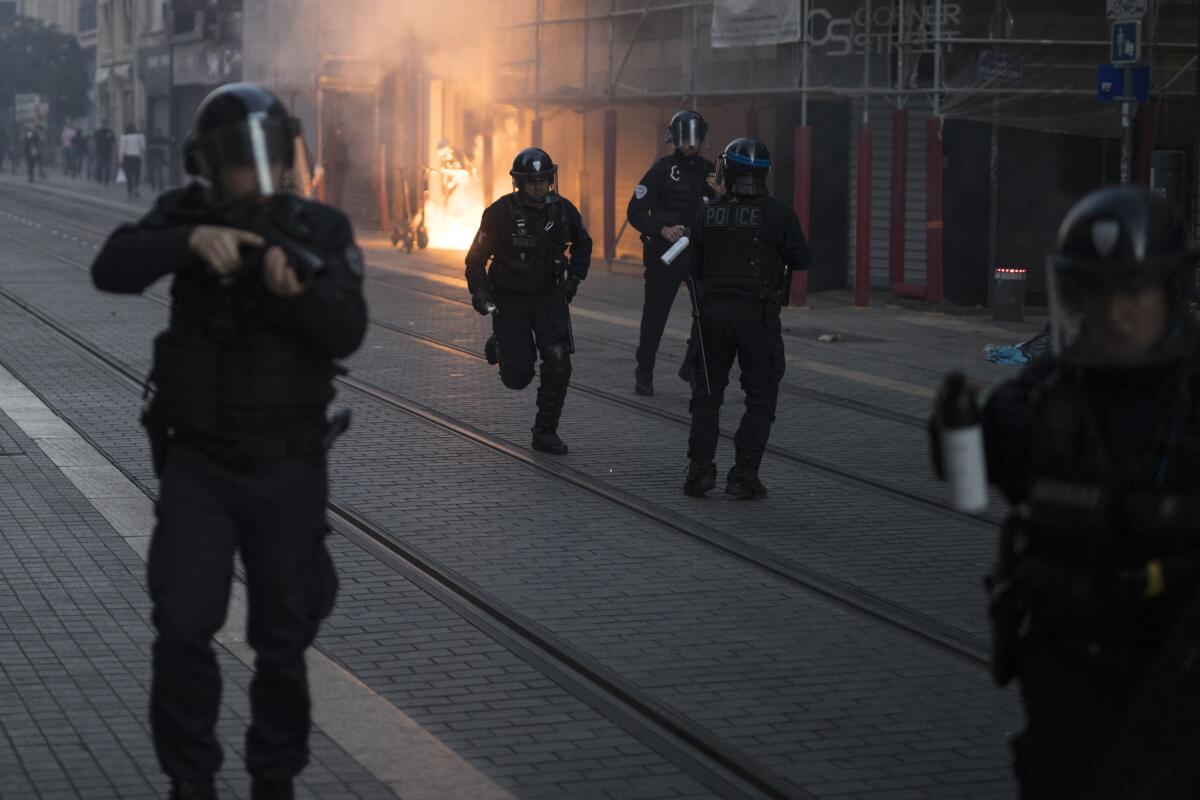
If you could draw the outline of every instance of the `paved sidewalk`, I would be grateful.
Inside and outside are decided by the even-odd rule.
[[[0,797],[9,800],[29,798],[148,798],[165,796],[165,781],[157,767],[147,723],[151,632],[143,569],[153,517],[151,500],[28,389],[0,367],[0,749]],[[310,798],[505,798],[509,797],[384,700],[317,651],[308,658],[316,711],[312,763],[302,776],[298,796]],[[248,716],[246,696],[254,654],[244,642],[245,593],[237,584],[227,627],[218,635],[218,655],[227,686],[219,731],[227,756],[219,787],[224,797],[246,797],[248,781],[240,767],[241,742]]]

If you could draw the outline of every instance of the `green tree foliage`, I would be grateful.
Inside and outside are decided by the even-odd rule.
[[[65,118],[85,115],[89,110],[87,70],[83,54],[75,38],[34,19],[19,17],[11,27],[0,26],[0,107],[13,107],[16,94],[40,94],[49,101],[52,124],[60,124]]]

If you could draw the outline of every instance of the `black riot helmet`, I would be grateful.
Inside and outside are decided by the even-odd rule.
[[[1165,198],[1140,188],[1123,186],[1100,189],[1087,195],[1069,211],[1060,227],[1054,253],[1048,259],[1047,269],[1051,322],[1051,343],[1055,356],[1083,366],[1122,367],[1159,363],[1180,357],[1188,348],[1191,331],[1185,289],[1198,258],[1179,210]],[[1088,319],[1100,319],[1118,295],[1134,297],[1157,285],[1163,290],[1166,316],[1160,341],[1149,349],[1123,354],[1120,348],[1106,345],[1102,334],[1088,329]]]
[[[528,205],[543,205],[553,199],[552,193],[555,187],[558,167],[545,150],[535,147],[529,147],[522,150],[516,155],[509,173],[513,179],[513,185],[520,200]],[[549,190],[545,196],[537,198],[531,196],[524,190],[525,182],[542,181],[549,183]]]
[[[769,174],[771,164],[769,151],[764,144],[754,139],[744,137],[732,140],[719,157],[717,166],[718,180],[724,183],[727,190],[735,195],[752,196],[764,196],[768,194],[766,180]]]
[[[192,131],[185,144],[185,168],[188,173],[205,177],[218,193],[222,192],[220,173],[224,166],[252,167],[255,171],[258,194],[265,196],[275,195],[277,188],[270,166],[278,164],[289,170],[294,163],[295,141],[301,131],[300,123],[276,96],[259,85],[251,83],[235,83],[219,87],[208,95],[197,108]]]
[[[672,118],[668,126],[670,140],[677,149],[686,145],[699,148],[703,143],[706,137],[708,126],[706,121],[698,112],[687,110],[677,112]]]

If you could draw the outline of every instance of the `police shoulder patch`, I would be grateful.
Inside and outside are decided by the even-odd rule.
[[[346,262],[351,272],[357,277],[362,277],[365,270],[364,258],[361,249],[353,244],[347,246],[345,254]]]
[[[642,199],[648,194],[648,190],[646,186],[640,184],[636,186],[634,194],[636,199]]]

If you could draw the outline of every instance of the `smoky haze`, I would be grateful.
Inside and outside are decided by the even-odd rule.
[[[445,0],[441,2],[419,2],[415,0],[292,0],[288,2],[265,1],[246,5],[245,16],[246,45],[245,68],[247,79],[261,81],[282,90],[304,90],[313,86],[322,58],[337,56],[365,60],[360,68],[369,74],[351,76],[369,80],[378,67],[385,72],[417,54],[430,76],[476,84],[481,95],[487,95],[487,31],[507,23],[512,8],[524,13],[527,2],[507,3],[478,0]]]

